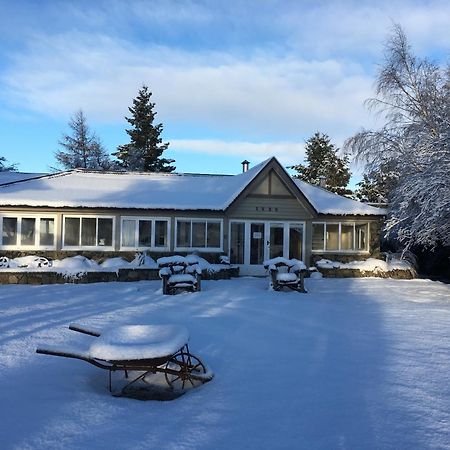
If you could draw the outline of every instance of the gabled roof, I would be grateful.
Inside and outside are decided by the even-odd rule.
[[[0,185],[0,206],[9,206],[111,208],[200,210],[224,210],[259,173],[269,163],[268,159],[244,173],[236,175],[171,174],[155,173],[117,172],[102,172],[79,169],[6,185]]]
[[[125,172],[105,172],[77,169],[50,175],[30,174],[16,180],[11,179],[5,184],[0,184],[0,206],[48,207],[61,208],[101,208],[179,210],[200,210],[223,211],[229,207],[249,184],[266,168],[279,167],[289,176],[287,172],[275,158],[269,158],[246,172],[235,175],[179,174]],[[385,215],[385,210],[369,206],[360,202],[348,199],[296,179],[292,183],[286,178],[292,189],[298,189],[301,196],[305,198],[319,214],[347,215]]]

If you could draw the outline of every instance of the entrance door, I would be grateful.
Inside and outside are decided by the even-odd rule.
[[[267,241],[268,253],[268,259],[279,257],[283,257],[284,253],[285,232],[284,228],[285,228],[283,223],[270,223],[269,234],[269,240]]]
[[[263,263],[265,255],[265,223],[250,223],[250,265],[260,265]]]
[[[296,259],[302,261],[304,252],[303,248],[304,238],[304,227],[302,223],[289,223],[289,259]]]
[[[266,275],[263,265],[264,260],[280,257],[303,260],[304,250],[304,223],[293,222],[279,222],[242,220],[230,222],[230,247],[229,245],[230,263],[240,265],[240,273],[244,275]]]

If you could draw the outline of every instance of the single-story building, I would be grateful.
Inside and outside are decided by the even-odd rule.
[[[217,260],[219,255],[228,255],[232,264],[239,265],[243,274],[263,273],[262,263],[266,259],[281,256],[298,259],[310,264],[319,258],[346,260],[375,256],[379,250],[379,229],[385,210],[345,198],[291,177],[278,161],[273,157],[237,175],[139,173],[121,172],[103,172],[79,169],[48,175],[29,176],[18,180],[0,181],[0,254],[14,256],[32,253],[57,257],[80,253],[97,259],[145,250],[155,257],[166,254],[199,252]]]

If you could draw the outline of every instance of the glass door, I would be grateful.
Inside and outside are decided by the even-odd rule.
[[[230,229],[231,233],[230,244],[230,260],[231,264],[244,264],[245,258],[244,260],[245,242],[245,222],[232,222]]]
[[[230,222],[229,254],[231,263],[241,265],[242,274],[255,275],[264,275],[263,264],[264,260],[280,257],[303,260],[304,254],[305,224],[301,222],[293,222],[285,221],[281,222],[236,220]]]
[[[265,238],[265,228],[264,223],[250,223],[250,264],[255,265],[261,265],[264,260]]]
[[[289,223],[289,259],[296,259],[302,261],[303,259],[303,237],[304,233],[303,224]]]
[[[284,244],[285,240],[284,231],[284,223],[270,223],[269,239],[268,244],[268,253],[269,259],[280,257],[284,257]]]

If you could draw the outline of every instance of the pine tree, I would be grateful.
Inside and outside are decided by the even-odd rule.
[[[133,99],[133,106],[128,108],[132,117],[125,117],[128,123],[132,124],[132,128],[125,130],[130,137],[130,143],[118,147],[117,152],[112,154],[118,158],[120,166],[127,170],[134,171],[157,172],[171,172],[175,170],[175,167],[170,165],[174,160],[161,157],[162,153],[168,148],[169,143],[163,143],[160,136],[163,130],[163,123],[154,124],[154,120],[157,113],[153,111],[155,104],[150,101],[152,94],[145,84],[139,91],[137,98]]]
[[[398,173],[389,164],[385,163],[375,170],[368,171],[367,173],[363,174],[363,180],[357,184],[358,188],[354,192],[356,198],[361,201],[372,203],[388,203],[390,193],[394,188],[398,180]]]
[[[59,144],[63,148],[55,153],[55,157],[59,165],[68,170],[76,168],[83,168],[99,170],[107,170],[112,168],[113,164],[98,137],[95,133],[91,132],[87,124],[85,116],[81,109],[74,114],[70,120],[69,125],[72,131],[72,135],[64,134]]]
[[[15,164],[9,165],[5,157],[0,157],[0,172],[11,171],[16,171],[17,169]]]
[[[314,185],[321,185],[321,179],[325,179],[325,188],[340,195],[348,195],[352,193],[347,187],[351,174],[348,167],[349,162],[347,156],[340,158],[337,154],[338,150],[334,146],[327,135],[316,132],[314,136],[307,140],[305,148],[306,152],[306,165],[299,164],[290,167],[298,172],[294,176]]]

